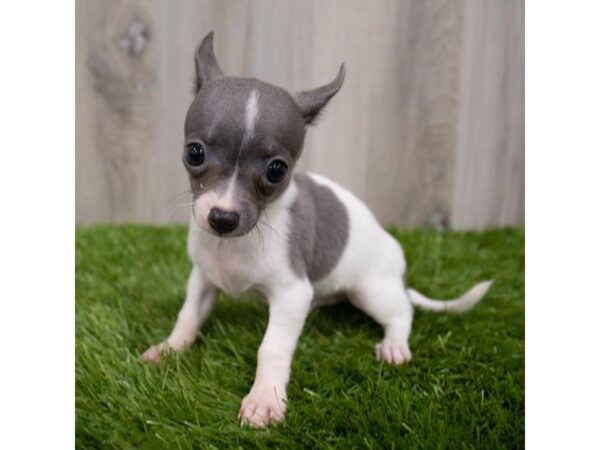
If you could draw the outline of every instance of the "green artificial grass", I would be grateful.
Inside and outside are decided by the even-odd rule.
[[[310,314],[293,361],[286,422],[262,431],[240,426],[237,417],[240,401],[252,385],[257,352],[266,325],[268,311],[265,302],[236,300],[222,296],[194,346],[154,367],[138,361],[139,354],[168,335],[184,297],[186,280],[190,269],[186,254],[186,231],[184,227],[98,226],[76,230],[76,442],[78,448],[152,449],[225,448],[414,448],[483,449],[524,447],[524,229],[505,229],[474,233],[441,233],[419,230],[390,232],[402,242],[408,261],[408,284],[438,299],[458,296],[478,281],[494,278],[496,282],[481,305],[466,315],[456,316],[416,312],[410,342],[414,360],[407,365],[395,367],[376,362],[373,349],[383,332],[371,319],[347,304],[324,307]]]

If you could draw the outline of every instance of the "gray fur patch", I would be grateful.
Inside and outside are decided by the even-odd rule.
[[[289,254],[291,264],[294,271],[300,276],[307,275],[310,281],[316,281],[326,276],[337,264],[347,243],[349,235],[349,218],[345,207],[329,188],[316,183],[308,176],[304,174],[295,174],[294,180],[298,188],[298,196],[291,209],[292,217]]]

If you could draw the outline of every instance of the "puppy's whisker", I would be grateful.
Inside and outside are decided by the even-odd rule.
[[[257,237],[260,242],[260,244],[263,251],[265,247],[264,244],[264,237],[259,227],[257,226],[251,230],[251,234],[253,234],[256,232]]]
[[[172,212],[186,208],[192,208],[193,204],[193,202],[190,202],[188,203],[176,205],[168,210]]]
[[[178,205],[177,205],[170,209],[167,214],[168,218],[168,219],[172,219],[176,215],[180,215],[178,214],[184,213],[183,218],[187,218],[191,217],[193,210],[193,202],[190,202]]]
[[[266,226],[279,238],[280,236],[276,229],[271,226],[268,222],[262,219],[262,216],[258,221]],[[266,210],[265,210],[262,215],[268,220],[269,220],[269,216]]]
[[[186,195],[192,195],[192,193],[191,189],[187,189],[187,190],[180,192],[174,195],[167,200],[166,203],[168,205],[173,202],[180,199]]]
[[[278,231],[272,226],[267,222],[263,220],[259,220],[259,224],[262,225],[263,225],[268,228],[278,239],[281,238],[281,237]]]

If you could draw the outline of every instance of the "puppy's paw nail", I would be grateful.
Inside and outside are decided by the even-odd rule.
[[[383,341],[376,345],[375,350],[377,359],[387,363],[397,365],[409,362],[413,358],[409,348],[408,343],[404,342],[404,343],[384,339]]]
[[[244,399],[238,416],[241,422],[241,426],[249,426],[255,428],[263,428],[270,424],[280,422],[284,420],[286,406],[285,397],[279,398],[271,387],[263,389],[252,390]],[[285,389],[280,389],[278,395],[285,395]]]
[[[162,355],[169,349],[163,344],[159,344],[153,346],[148,349],[142,354],[140,358],[142,361],[151,363],[156,364],[160,364]]]

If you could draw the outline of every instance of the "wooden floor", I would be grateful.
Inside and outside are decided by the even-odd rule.
[[[296,92],[331,81],[342,61],[346,61],[347,75],[345,84],[317,125],[309,131],[300,169],[318,172],[343,184],[368,203],[382,223],[406,227],[425,224],[463,229],[519,224],[524,222],[524,5],[522,0],[342,1],[123,1],[77,0],[76,7],[76,213],[77,223],[116,222],[168,223],[186,220],[178,205],[188,200],[184,197],[172,198],[189,187],[181,161],[184,116],[192,98],[194,47],[208,31],[215,29],[215,50],[225,74],[257,77]]]

